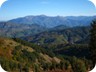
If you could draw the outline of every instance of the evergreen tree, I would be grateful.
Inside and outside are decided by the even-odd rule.
[[[94,65],[96,62],[96,20],[94,20],[91,24],[91,28],[92,26],[90,33],[90,55]]]

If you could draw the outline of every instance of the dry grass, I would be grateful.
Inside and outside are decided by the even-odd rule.
[[[21,45],[22,47],[22,49],[26,49],[28,51],[33,52],[34,50],[30,47],[22,45],[21,44],[16,42],[11,39],[5,38],[0,38],[0,56],[3,56],[9,59],[13,58],[12,57],[12,52],[16,46]]]
[[[59,58],[55,57],[51,58],[51,57],[45,54],[40,53],[40,54],[45,60],[46,61],[50,63],[53,61],[58,62],[56,63],[60,63],[61,60]]]

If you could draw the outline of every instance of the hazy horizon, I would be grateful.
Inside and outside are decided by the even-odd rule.
[[[4,21],[8,21],[14,19],[21,18],[29,16],[42,16],[55,17],[83,17],[84,16],[89,17],[89,16],[85,15],[81,15],[75,16],[76,15],[72,16],[60,16],[62,15],[51,16],[43,14],[39,15],[28,15],[24,16],[16,17],[6,20],[0,20],[1,22]],[[96,15],[91,15],[90,14],[90,18],[92,16],[96,16]]]

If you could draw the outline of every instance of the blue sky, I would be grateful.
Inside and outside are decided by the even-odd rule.
[[[5,20],[9,20],[14,18],[21,17],[29,15],[39,15],[43,14],[49,16],[58,16],[56,15],[63,16],[91,16],[96,15],[96,9],[94,5],[90,2],[87,0],[8,0],[8,1],[4,3],[0,9],[0,21]]]

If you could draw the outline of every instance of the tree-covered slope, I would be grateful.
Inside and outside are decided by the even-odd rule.
[[[54,44],[52,45],[63,44],[68,44],[68,43],[72,44],[81,42],[81,41],[86,39],[88,37],[88,40],[86,41],[90,40],[89,39],[88,35],[89,37],[89,33],[90,27],[88,26],[83,27],[81,26],[82,27],[77,27],[69,28],[60,30],[56,29],[58,30],[52,30],[43,32],[33,36],[29,36],[22,39],[24,39],[28,41],[33,43],[42,45],[45,44],[50,44],[48,45],[52,44],[50,45]],[[85,42],[87,43],[89,42],[87,42]]]
[[[19,24],[8,22],[0,22],[0,36],[3,37],[23,37],[27,36],[31,34],[32,35],[39,33],[46,30],[46,28],[41,26],[37,24],[27,25],[29,24]]]
[[[86,72],[90,69],[91,65],[91,61],[86,59],[82,57],[83,58],[78,58],[74,56],[75,57],[71,56],[73,57],[68,56],[70,57],[63,56],[61,55],[60,57],[60,54],[56,55],[52,52],[49,50],[47,50],[43,48],[40,46],[24,41],[16,38],[12,39],[6,38],[0,38],[0,62],[3,68],[8,71],[11,72],[33,72],[31,71],[36,72],[58,72],[56,71],[61,72],[72,72],[76,71],[81,72]]]
[[[51,53],[50,52],[49,50],[49,52],[51,55],[52,56],[48,55],[48,54],[46,50],[40,48],[40,47],[33,44],[27,43],[25,40],[25,42],[21,40],[17,39],[1,38],[0,39],[0,62],[3,68],[8,71],[11,72],[21,72],[19,71],[26,72],[30,72],[36,70],[34,67],[36,66],[36,67],[38,71],[39,72],[43,72],[43,65],[42,63],[46,64],[47,63],[51,64],[52,62],[59,63],[60,63],[61,60],[58,58],[54,56],[53,57]]]

